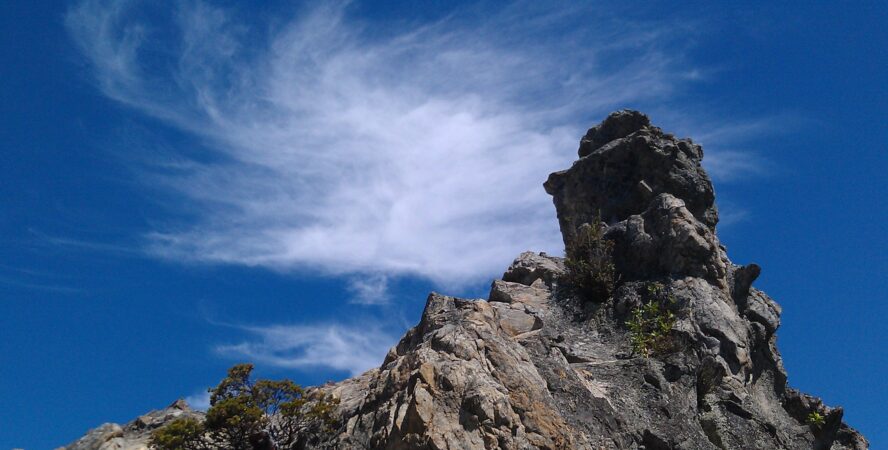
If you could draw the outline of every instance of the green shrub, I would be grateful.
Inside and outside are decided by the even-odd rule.
[[[177,419],[154,432],[149,445],[153,448],[173,450],[203,450],[211,448],[203,439],[206,430],[201,422],[193,418],[183,418]]]
[[[646,285],[646,290],[643,296],[644,300],[642,305],[633,309],[626,324],[630,333],[630,341],[633,353],[647,357],[668,352],[673,347],[671,333],[676,321],[675,315],[669,308],[676,302],[673,296],[669,294],[663,284],[655,282]]]
[[[806,420],[808,424],[816,428],[821,428],[825,423],[825,416],[821,414],[817,411],[813,411],[808,415]]]
[[[578,295],[587,300],[598,302],[602,302],[610,298],[614,290],[616,275],[613,260],[614,241],[604,239],[604,228],[601,224],[599,217],[596,217],[593,225],[585,224],[579,228],[575,237],[569,244],[565,250],[566,284]]]
[[[327,431],[336,423],[334,415],[336,402],[329,401],[321,393],[307,406],[308,401],[302,388],[289,380],[252,380],[251,375],[253,368],[252,364],[240,364],[229,369],[227,377],[215,388],[211,389],[210,405],[204,422],[189,418],[176,420],[154,432],[149,444],[151,448],[163,450],[198,450],[222,448],[235,450],[284,449],[293,448],[301,433],[310,428],[316,431]]]

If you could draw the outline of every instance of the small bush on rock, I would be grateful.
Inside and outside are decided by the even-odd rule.
[[[821,428],[825,423],[825,416],[821,414],[817,411],[812,411],[807,417],[807,423],[815,428]]]
[[[335,424],[335,404],[322,396],[313,400],[310,406],[302,388],[289,380],[252,380],[251,375],[253,368],[252,364],[240,364],[229,369],[227,377],[215,388],[211,389],[210,405],[203,423],[192,418],[178,419],[153,433],[149,444],[150,448],[164,450],[196,450],[213,449],[252,450],[289,449],[295,446],[301,433],[310,429],[314,431],[326,431]]]
[[[616,272],[613,262],[613,241],[604,238],[604,227],[597,216],[593,225],[585,224],[579,228],[575,237],[569,244],[565,250],[566,284],[578,295],[587,300],[598,302],[606,301],[612,294],[615,286]]]
[[[671,331],[676,321],[675,315],[670,309],[671,305],[675,303],[674,297],[668,293],[664,285],[660,283],[655,282],[647,284],[643,297],[645,301],[641,306],[634,308],[626,324],[630,333],[630,341],[633,353],[648,357],[657,354],[665,353],[672,349]]]

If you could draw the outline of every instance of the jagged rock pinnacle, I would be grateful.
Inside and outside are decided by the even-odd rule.
[[[606,144],[612,141],[623,138],[637,131],[650,126],[650,120],[646,115],[640,112],[631,110],[621,110],[611,114],[600,124],[590,128],[585,136],[581,139],[578,154],[580,158],[584,157]]]
[[[752,286],[761,269],[756,265],[734,266],[716,237],[717,215],[711,181],[701,166],[702,148],[690,141],[664,133],[639,112],[620,110],[589,130],[580,145],[579,158],[568,170],[551,174],[544,187],[553,197],[565,243],[570,245],[580,227],[600,217],[606,224],[604,238],[614,242],[613,262],[620,279],[611,297],[594,301],[577,297],[560,286],[565,277],[564,259],[530,252],[522,253],[492,286],[487,300],[467,300],[431,293],[419,324],[407,332],[378,368],[354,378],[317,388],[338,400],[339,427],[331,433],[304,436],[302,448],[347,449],[578,449],[715,450],[722,449],[865,450],[868,442],[842,421],[843,409],[826,407],[820,400],[789,388],[776,341],[781,309],[769,296]],[[656,354],[639,354],[627,322],[657,294],[674,315],[668,326],[668,345]],[[138,420],[131,425],[134,446],[126,446],[128,431],[118,427],[72,445],[69,449],[106,449],[102,436],[112,436],[118,449],[137,449],[146,428]],[[173,404],[168,414],[183,414],[183,409]],[[808,418],[815,413],[824,420],[812,424]]]
[[[572,239],[581,224],[591,222],[597,216],[608,223],[614,223],[645,211],[654,197],[666,193],[681,200],[696,219],[714,231],[718,218],[712,184],[701,164],[703,149],[689,139],[678,139],[654,126],[644,114],[634,111],[620,111],[610,115],[605,121],[589,130],[581,142],[579,153],[581,157],[569,169],[551,174],[543,187],[553,196],[565,245]]]

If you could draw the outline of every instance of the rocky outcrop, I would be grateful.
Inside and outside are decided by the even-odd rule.
[[[407,333],[376,370],[320,389],[338,399],[339,427],[335,432],[314,438],[324,448],[349,449],[824,449],[867,449],[866,439],[842,422],[842,408],[829,408],[815,398],[788,388],[776,341],[781,309],[772,299],[752,286],[761,269],[756,265],[737,266],[730,261],[716,234],[717,215],[711,182],[701,166],[702,149],[688,139],[678,139],[650,125],[647,117],[635,111],[620,111],[589,131],[580,143],[580,159],[568,170],[551,174],[544,187],[553,197],[565,243],[569,245],[581,226],[599,220],[606,224],[605,238],[614,241],[614,264],[620,280],[611,298],[598,302],[579,299],[561,286],[565,271],[563,259],[529,252],[520,255],[499,280],[493,281],[488,299],[468,300],[431,293],[419,324]],[[675,317],[667,350],[646,357],[634,351],[626,322],[652,292],[663,292]],[[824,416],[823,424],[808,423],[812,411]]]
[[[718,219],[712,183],[701,165],[703,149],[689,139],[678,139],[651,125],[647,116],[635,111],[620,111],[612,114],[600,124],[590,129],[581,141],[579,152],[580,158],[570,169],[551,174],[544,185],[547,192],[553,196],[565,244],[570,241],[581,224],[591,223],[596,216],[611,224],[648,210],[653,198],[666,193],[682,201],[696,220],[714,232]]]
[[[192,410],[184,400],[178,400],[166,408],[148,413],[124,425],[113,423],[106,423],[90,431],[84,436],[75,442],[58,450],[148,450],[148,444],[153,431],[177,419],[188,418],[203,419],[203,413]]]

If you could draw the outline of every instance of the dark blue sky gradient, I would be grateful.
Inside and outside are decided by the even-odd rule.
[[[215,383],[233,362],[212,351],[216,345],[242,341],[243,331],[229,324],[306,323],[377,319],[396,337],[417,321],[431,282],[405,276],[389,285],[393,298],[390,306],[366,307],[348,304],[345,281],[305,270],[292,274],[239,266],[185,265],[150,257],[143,252],[144,236],[175,213],[165,206],[177,198],[138,182],[131,162],[154,145],[190,146],[192,138],[107,99],[95,88],[86,65],[63,26],[67,2],[11,1],[2,5],[0,55],[0,323],[0,448],[46,449],[65,444],[102,422],[123,422]],[[888,314],[888,210],[885,173],[888,168],[888,35],[885,3],[859,2],[827,5],[705,2],[683,7],[644,3],[627,6],[600,5],[633,17],[685,17],[703,32],[688,44],[688,60],[708,74],[664,103],[624,105],[647,110],[655,123],[682,136],[682,123],[669,123],[666,111],[703,111],[714,120],[735,118],[772,120],[774,129],[745,137],[739,149],[764,168],[760,174],[715,182],[719,201],[746,215],[719,230],[735,263],[757,262],[764,269],[757,284],[785,308],[778,341],[792,386],[846,408],[845,420],[868,436],[874,449],[888,447],[884,407],[888,403],[886,318]],[[351,13],[385,30],[435,20],[460,8],[447,2],[393,2],[380,11],[370,2],[353,5]],[[289,377],[307,385],[348,376],[345,372],[289,370],[259,365],[260,376]],[[483,283],[452,294],[483,297],[487,287]],[[122,156],[107,149],[128,141],[133,153]],[[480,22],[491,6],[469,8]],[[578,117],[579,123],[589,126],[603,117]]]

